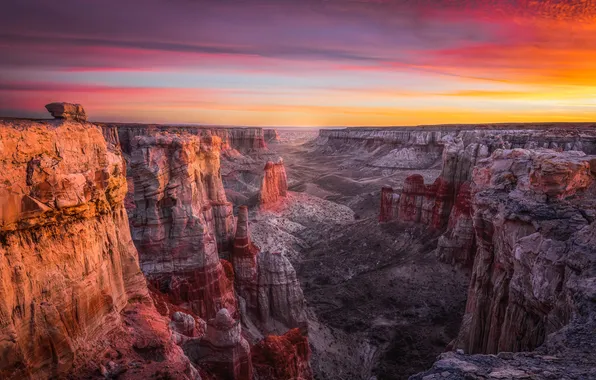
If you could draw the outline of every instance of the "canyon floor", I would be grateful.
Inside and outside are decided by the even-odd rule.
[[[465,305],[468,280],[466,273],[452,266],[438,261],[434,253],[438,236],[428,232],[422,227],[395,223],[379,224],[380,188],[385,185],[400,188],[408,174],[421,173],[429,183],[439,175],[439,169],[419,170],[400,170],[371,167],[367,162],[351,154],[329,156],[315,153],[303,140],[283,139],[284,132],[280,131],[283,142],[269,145],[271,152],[284,158],[291,195],[304,209],[323,199],[324,209],[336,204],[354,212],[350,219],[340,212],[330,213],[328,220],[314,219],[298,221],[303,228],[291,230],[292,239],[301,243],[292,245],[293,252],[288,255],[296,269],[309,307],[309,338],[313,351],[312,366],[316,379],[404,379],[429,367],[457,334]],[[261,226],[259,220],[253,225],[255,240],[259,240]],[[342,215],[342,220],[333,220],[334,215]],[[272,216],[260,216],[270,221]]]

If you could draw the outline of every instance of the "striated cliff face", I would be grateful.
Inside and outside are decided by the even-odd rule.
[[[551,151],[518,150],[497,150],[490,158],[479,163],[474,172],[473,224],[478,245],[468,297],[466,316],[470,321],[463,334],[462,344],[467,352],[493,353],[500,351],[517,351],[533,349],[542,343],[548,334],[561,328],[568,323],[575,307],[574,300],[577,284],[582,281],[582,268],[576,267],[576,260],[585,260],[596,254],[594,247],[587,246],[582,236],[594,221],[596,201],[593,191],[588,191],[595,179],[590,166],[590,157],[578,152],[558,153]]]
[[[182,379],[194,378],[198,375],[180,349],[171,343],[171,333],[165,321],[147,301],[147,288],[139,266],[136,250],[131,239],[123,200],[127,190],[122,158],[118,152],[109,150],[99,127],[89,124],[69,121],[51,122],[15,121],[0,123],[0,305],[0,377],[7,379],[41,379],[69,374],[77,378],[101,373],[109,376],[121,374],[123,379],[150,375],[156,371],[156,360],[144,360],[143,355],[154,355],[171,368],[169,373]],[[142,363],[133,370],[128,364],[136,360]]]
[[[138,136],[151,136],[162,132],[175,133],[186,133],[202,137],[213,136],[219,137],[219,148],[222,153],[227,154],[234,154],[234,151],[251,154],[266,152],[268,150],[265,140],[264,130],[258,127],[244,128],[239,127],[233,128],[194,126],[176,126],[143,124],[103,124],[103,126],[116,130],[122,145],[123,152],[128,155],[132,153],[134,139]]]
[[[160,133],[153,136],[138,136],[133,142],[131,166],[134,179],[135,205],[132,228],[133,239],[139,250],[142,268],[148,279],[162,292],[170,295],[172,303],[184,305],[205,319],[212,318],[222,308],[226,308],[235,314],[236,306],[232,285],[226,276],[218,255],[218,244],[221,251],[228,251],[234,231],[234,220],[231,203],[227,202],[221,180],[219,164],[219,139],[215,137],[200,138],[195,136]]]
[[[257,344],[253,349],[252,358],[256,373],[259,379],[268,380],[283,380],[288,379],[305,380],[312,379],[313,375],[309,364],[311,353],[307,338],[301,333],[300,329],[296,328],[289,331],[283,335],[279,336],[269,336]]]
[[[288,259],[280,253],[263,252],[251,242],[248,224],[248,209],[242,205],[239,210],[237,231],[234,246],[232,261],[234,268],[237,293],[245,300],[247,316],[265,333],[282,333],[291,328],[300,327],[306,328],[306,311],[304,297],[294,269]]]
[[[430,371],[412,378],[419,379],[445,372],[448,379],[476,376],[550,379],[559,378],[593,378],[596,361],[594,334],[596,311],[593,301],[596,275],[596,172],[594,156],[587,156],[582,153],[516,149],[495,151],[490,158],[478,162],[473,175],[472,209],[473,227],[477,246],[465,315],[459,337],[454,344],[468,353],[488,353],[535,350],[524,354],[503,353],[496,356],[444,354]]]
[[[276,143],[280,141],[280,138],[277,130],[275,129],[264,129],[264,137],[266,142],[269,143]]]
[[[439,238],[437,250],[437,254],[442,261],[467,267],[471,267],[473,263],[476,246],[471,209],[471,187],[470,182],[464,182],[460,187],[453,207],[449,216],[447,228],[444,234]]]
[[[266,206],[274,204],[284,197],[286,196],[288,187],[287,182],[287,177],[282,157],[276,162],[268,161],[265,166],[259,197],[261,205]]]

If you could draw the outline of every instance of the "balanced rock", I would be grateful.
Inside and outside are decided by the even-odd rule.
[[[50,112],[53,117],[57,119],[61,119],[79,121],[83,122],[87,120],[86,114],[82,105],[78,104],[69,103],[61,102],[46,104],[45,108]]]

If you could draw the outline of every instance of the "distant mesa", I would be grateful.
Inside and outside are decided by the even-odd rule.
[[[88,120],[84,109],[82,105],[78,104],[69,103],[61,102],[56,102],[45,105],[45,107],[52,116],[57,119],[71,120],[83,122]]]

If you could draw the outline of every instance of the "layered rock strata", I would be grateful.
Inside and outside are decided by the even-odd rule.
[[[53,122],[14,121],[0,123],[0,291],[0,376],[4,379],[39,379],[59,377],[67,374],[79,378],[101,372],[110,376],[124,373],[121,378],[133,378],[134,373],[150,375],[156,371],[156,361],[142,358],[143,354],[159,356],[160,365],[169,365],[172,374],[182,379],[196,378],[196,372],[179,348],[171,343],[171,333],[166,323],[147,302],[147,290],[132,240],[123,203],[126,187],[122,157],[109,149],[98,126],[71,121]],[[134,359],[143,362],[133,370],[129,365]],[[119,357],[110,355],[116,349],[120,352]]]
[[[176,126],[145,124],[106,124],[103,126],[116,129],[122,145],[122,149],[125,154],[131,154],[135,137],[140,136],[149,136],[164,132],[173,133],[185,133],[195,135],[200,137],[215,136],[219,137],[220,146],[219,147],[222,153],[226,154],[233,150],[243,153],[256,154],[267,152],[268,148],[266,143],[263,129],[258,127],[246,128],[237,127],[233,128],[194,126]]]
[[[63,103],[51,103],[46,105],[45,107],[52,116],[57,119],[71,120],[83,122],[87,121],[87,117],[83,107],[79,104],[66,103],[62,102]]]
[[[423,176],[415,174],[406,178],[398,203],[398,216],[399,220],[409,222],[423,223],[435,229],[439,229],[443,228],[447,221],[451,204],[451,200],[449,199],[450,185],[440,178],[430,185],[425,185]]]
[[[549,379],[553,378],[591,378],[595,376],[596,356],[593,349],[596,345],[593,331],[596,326],[596,308],[592,302],[596,287],[596,185],[594,157],[578,152],[515,149],[495,151],[490,158],[480,161],[474,170],[472,189],[472,217],[477,247],[465,314],[459,337],[454,343],[454,348],[462,348],[465,353],[502,353],[497,356],[450,354],[443,355],[431,370],[413,378],[418,379],[436,376],[451,379],[475,376]],[[536,350],[530,353],[514,354],[510,352]]]
[[[218,255],[218,244],[223,252],[230,245],[234,230],[234,220],[231,203],[227,202],[221,180],[219,164],[219,139],[215,137],[200,138],[195,136],[162,133],[152,136],[138,136],[133,142],[131,165],[133,175],[136,207],[132,221],[132,235],[140,254],[141,266],[148,279],[162,292],[170,295],[172,303],[183,305],[205,319],[213,318],[220,308],[226,308],[235,314],[236,306],[232,284],[226,276]]]
[[[260,204],[265,207],[274,204],[286,196],[288,188],[287,181],[287,177],[282,157],[280,157],[277,162],[271,161],[267,162],[264,168],[264,172],[259,196]]]
[[[381,198],[379,218],[379,222],[384,223],[393,220],[397,210],[394,210],[399,200],[399,195],[395,194],[393,189],[390,187],[383,187],[381,190]]]
[[[543,342],[546,336],[567,324],[579,305],[573,301],[582,290],[580,284],[593,279],[589,269],[596,254],[596,248],[589,245],[591,226],[596,216],[596,202],[593,189],[594,175],[591,171],[590,157],[578,152],[558,153],[551,151],[515,150],[497,150],[489,159],[481,161],[474,170],[473,223],[477,248],[469,291],[465,318],[471,320],[466,324],[460,343],[466,352],[493,353],[501,351],[532,350]],[[577,267],[580,262],[590,265]]]
[[[283,335],[279,336],[269,336],[253,347],[252,354],[252,358],[255,371],[259,378],[265,380],[283,380],[287,379],[306,380],[313,378],[312,371],[308,364],[310,360],[311,352],[307,338],[303,334],[300,329],[296,328],[289,331]]]
[[[280,138],[277,130],[275,129],[264,129],[264,138],[267,143],[276,143],[280,141]]]
[[[274,332],[282,333],[290,328],[301,327],[306,328],[306,318],[304,297],[294,269],[288,259],[281,253],[262,252],[251,242],[248,224],[248,211],[245,205],[239,208],[238,223],[232,261],[234,267],[236,287],[239,295],[245,300],[246,310],[250,319],[266,333]]]
[[[214,318],[210,319],[207,323],[206,335],[197,343],[193,342],[189,344],[185,345],[185,352],[196,362],[200,363],[201,367],[206,370],[217,379],[246,380],[253,380],[253,372],[250,345],[242,335],[242,329],[239,321],[235,320],[226,308],[219,310]]]

